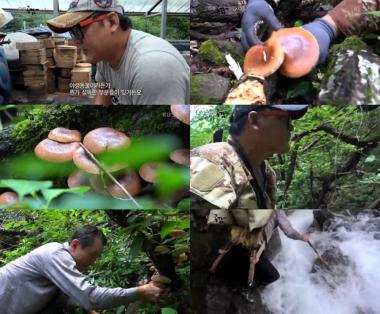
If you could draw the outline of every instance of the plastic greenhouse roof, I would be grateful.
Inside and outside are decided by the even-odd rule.
[[[41,11],[53,11],[53,0],[0,0],[0,7],[4,9],[9,9],[17,12],[18,10],[22,11],[26,10],[28,6],[32,9],[37,9]],[[144,13],[148,11],[159,0],[119,0],[119,3],[124,6],[124,8],[127,13],[139,15]],[[167,10],[169,14],[189,14],[190,10],[190,0],[168,0],[168,6]],[[66,11],[70,4],[71,0],[59,0],[59,7],[60,11]],[[152,13],[156,13],[161,12],[161,3],[157,5],[157,6]]]

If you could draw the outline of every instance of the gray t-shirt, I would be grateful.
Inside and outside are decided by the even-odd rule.
[[[147,33],[135,30],[131,30],[127,46],[120,63],[116,68],[112,68],[109,64],[103,61],[97,64],[97,70],[95,79],[97,83],[109,83],[111,90],[117,93],[113,98],[113,103],[118,104],[132,104],[141,105],[164,104],[189,104],[190,98],[189,88],[190,80],[190,70],[185,60],[175,47],[165,40]]]
[[[76,304],[87,310],[94,309],[104,309],[111,308],[131,302],[137,299],[137,288],[124,289],[120,288],[104,288],[92,285],[82,273],[76,268],[76,264],[68,248],[68,244],[54,243],[50,243],[40,247],[8,264],[0,268],[0,314],[36,314],[41,312],[52,301],[58,298],[60,292],[64,293],[68,298],[68,304]]]

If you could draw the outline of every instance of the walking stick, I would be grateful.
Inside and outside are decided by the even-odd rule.
[[[315,252],[319,259],[325,266],[330,272],[331,270],[328,264],[324,259],[319,253],[314,246],[310,241],[307,241],[309,245],[313,250]]]

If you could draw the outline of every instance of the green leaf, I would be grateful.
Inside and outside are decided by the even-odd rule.
[[[107,165],[122,164],[134,169],[138,168],[145,163],[153,161],[158,161],[167,160],[171,152],[180,146],[180,142],[175,136],[167,135],[161,135],[159,136],[155,136],[145,137],[138,140],[134,140],[130,146],[124,149],[107,152],[99,155],[99,159]]]
[[[376,160],[376,156],[374,155],[370,155],[363,161],[366,163],[371,163],[375,161]]]
[[[46,189],[41,191],[47,202],[49,205],[51,201],[56,198],[62,194],[66,193],[70,193],[82,195],[83,194],[90,190],[90,187],[83,186],[79,187],[78,187],[66,189]]]
[[[143,241],[144,239],[142,234],[140,233],[139,232],[134,238],[130,247],[129,254],[130,261],[136,258],[140,253],[142,249]]]
[[[7,162],[5,167],[1,169],[1,177],[7,177],[28,179],[37,180],[43,180],[44,178],[59,177],[66,177],[76,169],[73,162],[69,162],[57,164],[38,159],[34,154],[23,154],[25,155],[18,156]]]
[[[0,187],[10,188],[16,192],[20,198],[22,198],[26,195],[35,192],[52,187],[53,184],[52,181],[40,181],[26,180],[4,179],[5,180],[0,180]]]
[[[168,221],[170,222],[166,222],[161,228],[160,233],[161,239],[163,239],[174,229],[178,226],[178,223],[175,221]]]
[[[287,98],[292,99],[290,98],[295,98],[299,96],[304,96],[310,93],[310,83],[308,82],[303,81],[298,84],[292,89],[289,90],[287,94]]]
[[[121,314],[125,313],[125,306],[123,305],[124,306],[119,306],[116,311],[116,314]]]
[[[177,311],[171,308],[161,308],[161,314],[177,314]]]
[[[159,193],[163,196],[167,196],[180,189],[188,187],[189,181],[189,169],[184,167],[178,167],[164,166],[158,170],[158,179],[157,184]]]

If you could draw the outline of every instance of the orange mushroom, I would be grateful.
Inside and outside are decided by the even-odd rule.
[[[107,127],[98,128],[93,130],[86,134],[84,138],[83,143],[90,152],[94,154],[98,154],[104,152],[108,150],[116,149],[128,146],[131,142],[128,136],[123,133],[116,130],[112,128]]]
[[[264,45],[259,45],[251,47],[247,52],[245,56],[244,65],[244,73],[249,75],[253,75],[265,77],[269,76],[274,73],[279,69],[283,62],[285,57],[284,50],[277,38],[271,36],[265,43]]]
[[[0,195],[0,205],[4,205],[17,202],[19,199],[18,195],[14,192],[5,192]]]
[[[81,136],[80,132],[76,130],[72,130],[65,128],[61,127],[57,127],[49,132],[48,137],[48,139],[63,143],[80,142],[81,140]]]
[[[38,144],[35,148],[34,152],[39,158],[47,161],[61,163],[66,162],[72,160],[74,151],[81,145],[77,142],[69,143],[59,143],[55,141],[49,139],[45,139]]]
[[[294,78],[302,77],[310,72],[317,64],[319,56],[319,48],[318,43],[314,36],[308,31],[302,28],[296,27],[288,28],[281,29],[273,33],[271,37],[276,38],[281,44],[285,53],[285,59],[280,69],[280,73],[287,77]]]
[[[188,125],[190,124],[190,106],[188,105],[171,105],[170,109],[171,109],[172,114],[179,120],[184,123]]]

